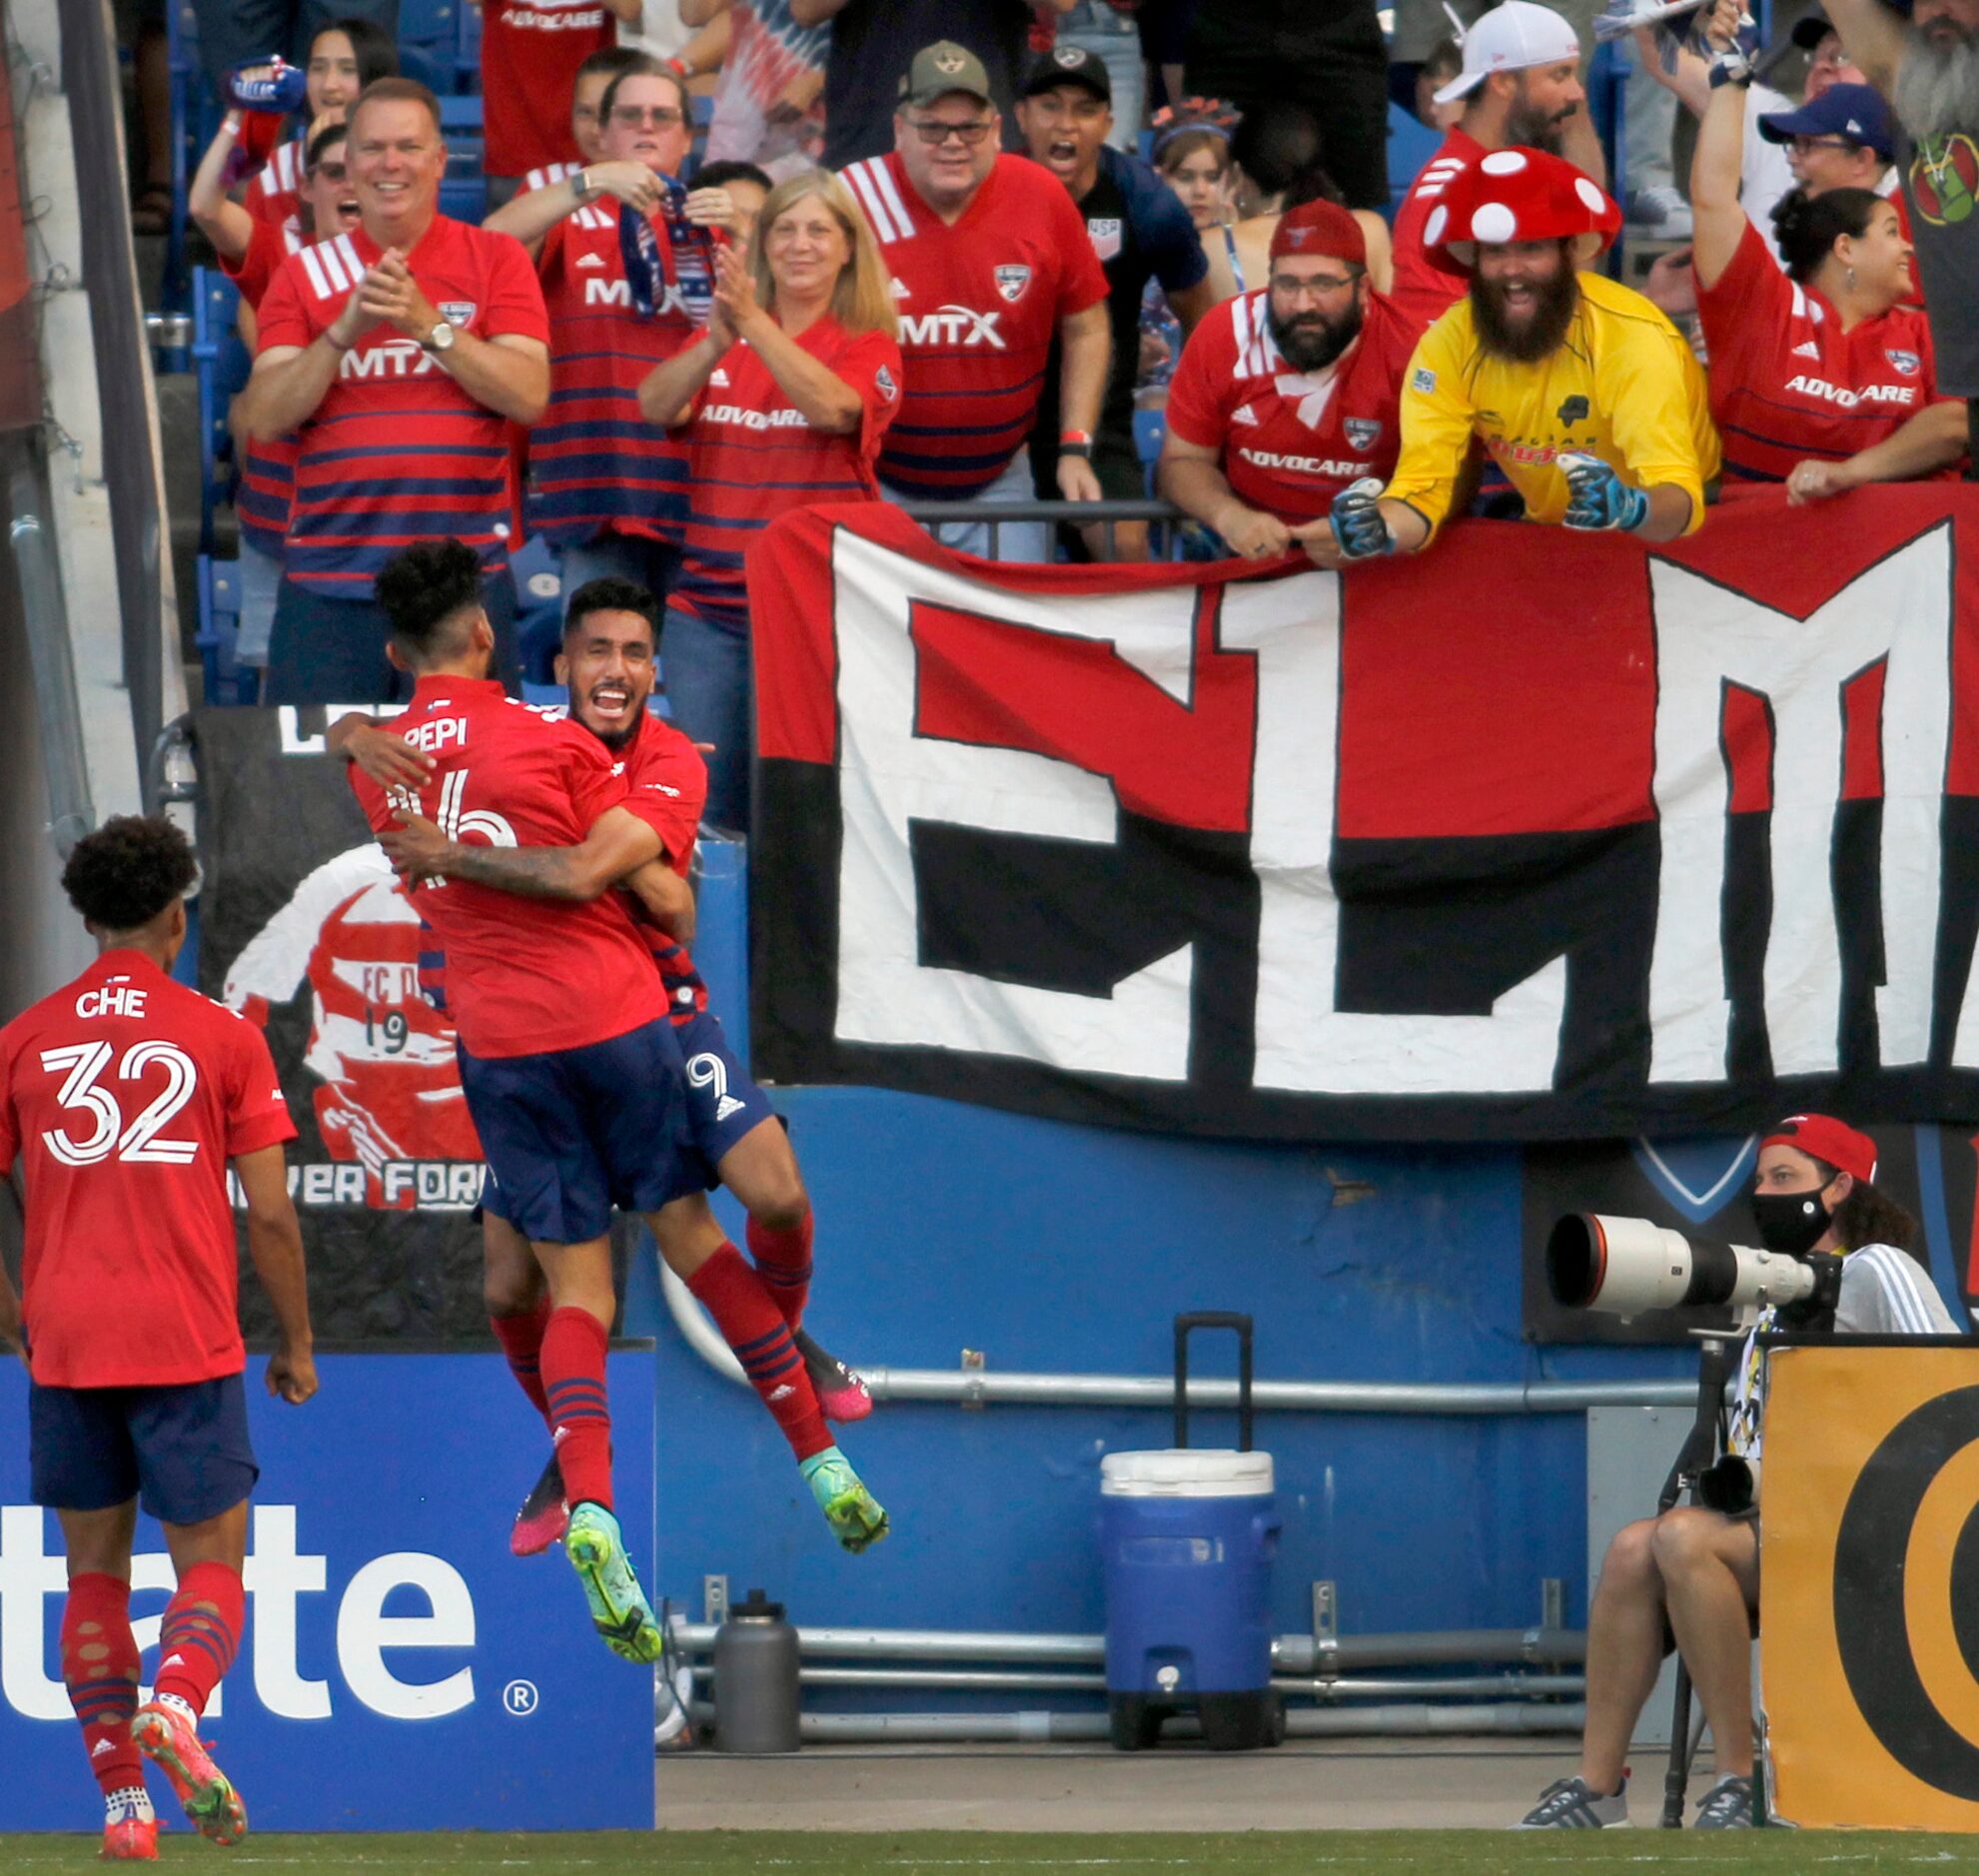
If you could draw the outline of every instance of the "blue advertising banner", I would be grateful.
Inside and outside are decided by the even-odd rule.
[[[548,1454],[545,1438],[497,1355],[320,1355],[321,1395],[300,1409],[277,1405],[263,1391],[259,1358],[248,1365],[253,1434],[261,1465],[245,1572],[248,1614],[240,1655],[202,1725],[260,1830],[595,1829],[653,1825],[652,1671],[613,1658],[593,1633],[578,1584],[558,1551],[520,1561],[506,1547],[512,1513]],[[27,1500],[26,1378],[18,1363],[0,1360],[0,1831],[95,1829],[101,1806],[60,1676],[58,1637],[65,1574],[56,1519]],[[653,1581],[653,1355],[640,1348],[614,1351],[609,1366],[619,1515],[643,1581]],[[132,1609],[149,1689],[161,1613],[174,1580],[160,1529],[148,1516],[138,1523]],[[152,1776],[160,1817],[181,1818],[164,1779]]]

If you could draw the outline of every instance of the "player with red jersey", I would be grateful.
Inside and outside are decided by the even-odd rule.
[[[1418,334],[1368,279],[1365,238],[1352,213],[1322,200],[1287,212],[1273,234],[1270,285],[1218,307],[1191,335],[1171,384],[1160,482],[1168,498],[1221,533],[1234,552],[1252,558],[1283,553],[1323,523],[1335,496],[1365,475],[1390,476],[1399,454],[1401,385]]]
[[[642,0],[488,0],[482,8],[482,87],[484,99],[485,172],[492,181],[506,184],[508,191],[531,170],[579,157],[570,135],[570,101],[579,70],[590,56],[615,44],[617,21],[639,24]]]
[[[810,170],[777,186],[762,204],[759,241],[747,268],[732,250],[719,253],[713,311],[705,336],[647,377],[638,399],[645,419],[689,438],[695,498],[687,519],[681,569],[665,625],[668,697],[675,721],[693,738],[710,745],[707,816],[718,826],[747,829],[754,714],[743,557],[754,536],[779,514],[804,505],[878,498],[873,465],[900,404],[902,365],[885,265],[849,190],[827,172]]]
[[[518,196],[490,218],[486,227],[515,236],[535,262],[549,318],[552,382],[549,412],[529,431],[529,527],[559,549],[566,593],[596,577],[617,576],[664,591],[687,512],[688,471],[684,442],[640,420],[636,390],[647,372],[691,343],[700,331],[694,312],[673,283],[648,318],[637,309],[621,246],[620,206],[651,218],[663,203],[661,178],[672,178],[691,149],[687,94],[677,75],[646,61],[610,79],[599,100],[599,160]],[[732,219],[726,197],[697,191],[687,199],[692,220],[724,225]]]
[[[644,926],[685,1062],[689,1121],[708,1184],[723,1183],[745,1207],[753,1272],[731,1244],[660,1245],[668,1266],[704,1305],[785,1436],[831,1528],[848,1550],[860,1551],[885,1534],[887,1519],[833,1441],[824,1421],[863,1418],[872,1405],[863,1383],[802,1329],[812,1267],[813,1212],[787,1136],[767,1097],[730,1048],[688,951],[678,939]],[[571,715],[617,759],[656,825],[666,825],[663,854],[683,881],[691,868],[705,783],[700,755],[686,735],[646,711],[656,675],[657,600],[646,590],[610,578],[589,583],[571,598],[556,675],[569,686]],[[545,1314],[539,1279],[495,1181],[484,1196],[486,1278],[491,1324],[522,1389],[540,1412],[544,1406],[538,1371]],[[450,840],[442,829],[416,826],[386,839],[409,870],[507,885],[542,856]],[[431,759],[390,732],[349,717],[335,727],[330,740],[379,782],[424,781]],[[554,1455],[517,1516],[510,1547],[526,1555],[554,1540],[563,1517],[564,1483]]]
[[[1106,279],[1077,206],[1051,172],[1023,158],[999,154],[1001,123],[981,60],[945,40],[916,53],[903,82],[892,153],[851,164],[842,172],[878,242],[898,312],[905,376],[900,414],[889,431],[877,465],[884,492],[899,501],[1035,500],[1025,442],[1036,422],[1039,392],[1054,339],[1061,347],[1059,491],[1069,499],[1101,498],[1090,457],[1111,361]],[[995,555],[1006,560],[1048,560],[1045,524],[1023,522],[1002,527]],[[964,551],[989,551],[988,529],[977,524],[941,526],[937,536]]]
[[[1709,395],[1728,472],[1746,479],[1786,482],[1795,500],[1812,500],[1865,482],[1912,478],[1945,470],[1965,453],[1963,405],[1938,397],[1932,334],[1923,311],[1913,306],[1912,250],[1894,204],[1867,188],[1795,189],[1772,212],[1781,263],[1776,266],[1739,197],[1750,64],[1737,42],[1738,8],[1725,0],[1706,25],[1716,67],[1693,162],[1693,265],[1710,362]],[[1833,87],[1824,98],[1861,88]]]
[[[1433,95],[1439,106],[1464,101],[1463,115],[1410,187],[1395,217],[1391,298],[1399,311],[1421,331],[1467,294],[1467,278],[1439,265],[1425,238],[1425,225],[1458,176],[1488,152],[1517,145],[1565,155],[1597,183],[1605,178],[1600,146],[1584,109],[1586,96],[1579,74],[1580,46],[1572,25],[1560,15],[1529,0],[1505,0],[1482,16],[1463,37],[1463,72]]]
[[[237,1306],[238,1256],[227,1178],[230,1161],[246,1200],[249,1252],[280,1324],[280,1345],[265,1371],[269,1392],[298,1405],[317,1391],[301,1235],[288,1190],[283,1143],[296,1135],[261,1032],[168,976],[188,933],[184,897],[198,875],[189,843],[171,822],[120,816],[76,844],[62,882],[99,946],[97,963],[0,1030],[0,1177],[19,1164],[25,1222],[23,1302],[0,1266],[0,1342],[29,1360],[32,1497],[58,1514],[70,1577],[61,1633],[63,1673],[106,1804],[105,1858],[154,1859],[157,1827],[144,1787],[140,1752],[162,1766],[201,1833],[229,1845],[247,1831],[245,1805],[198,1738],[198,1720],[239,1647],[249,1497],[258,1474],[249,1434]],[[139,1706],[140,1654],[129,1617],[132,1545],[139,1503],[162,1523],[178,1584],[163,1616],[154,1696]]]
[[[540,417],[548,396],[547,324],[534,274],[514,240],[439,216],[438,193],[446,162],[437,99],[411,80],[387,79],[369,89],[350,120],[349,153],[361,226],[287,260],[262,302],[260,352],[245,397],[246,421],[258,442],[300,432],[296,490],[270,652],[269,698],[278,702],[390,699],[399,685],[381,650],[387,626],[372,593],[379,570],[400,544],[438,534],[467,541],[482,557],[492,613],[505,626],[513,620],[513,590],[507,567],[509,520],[508,426]]]

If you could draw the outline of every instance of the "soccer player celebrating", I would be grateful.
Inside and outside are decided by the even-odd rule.
[[[901,82],[892,154],[851,164],[843,172],[877,238],[899,312],[906,374],[900,415],[889,431],[877,465],[884,492],[896,501],[1033,501],[1036,497],[1024,445],[1038,416],[1039,391],[1055,336],[1061,348],[1059,493],[1069,500],[1099,500],[1102,491],[1090,461],[1110,363],[1106,281],[1080,213],[1059,181],[1029,159],[998,153],[1002,124],[983,62],[961,45],[942,40],[917,52]],[[995,557],[1016,562],[1050,558],[1043,522],[1003,525]],[[938,525],[937,538],[964,551],[990,552],[989,529],[979,523]]]
[[[237,1308],[238,1256],[227,1178],[230,1161],[246,1200],[250,1256],[277,1315],[281,1341],[265,1372],[269,1393],[297,1405],[317,1392],[302,1243],[288,1188],[283,1143],[296,1136],[262,1032],[168,976],[188,932],[183,898],[198,872],[185,836],[167,820],[118,817],[76,844],[62,884],[100,947],[96,963],[0,1031],[0,1175],[19,1165],[25,1195],[24,1306],[0,1267],[0,1344],[28,1355],[32,1497],[58,1514],[70,1576],[60,1638],[64,1676],[107,1807],[104,1857],[155,1858],[157,1825],[144,1789],[140,1752],[161,1765],[200,1832],[225,1845],[247,1832],[244,1803],[198,1738],[198,1721],[239,1646],[249,1496],[258,1474],[250,1440]],[[161,1521],[178,1581],[161,1626],[155,1696],[139,1707],[140,1655],[129,1617],[132,1547],[138,1503]]]
[[[415,898],[445,947],[463,1088],[506,1214],[529,1242],[550,1296],[538,1357],[540,1379],[572,1510],[564,1542],[606,1643],[628,1660],[654,1660],[662,1640],[613,1518],[605,1340],[616,1310],[607,1228],[614,1203],[642,1214],[662,1246],[678,1258],[712,1257],[727,1243],[705,1202],[706,1179],[687,1122],[683,1065],[652,954],[612,885],[629,883],[649,915],[669,930],[692,918],[691,891],[662,857],[678,820],[664,785],[628,785],[621,766],[589,731],[510,704],[486,676],[494,642],[469,549],[453,541],[405,550],[380,581],[394,630],[390,652],[419,678],[400,733],[436,757],[434,777],[417,791],[351,778],[375,830],[398,839],[403,823],[440,819],[450,831],[520,850],[495,891],[479,876],[477,843],[448,878],[414,866]]]
[[[1189,339],[1171,388],[1160,471],[1162,491],[1181,508],[1220,532],[1234,553],[1266,558],[1327,530],[1324,519],[1335,497],[1364,476],[1388,477],[1398,457],[1400,385],[1416,342],[1415,328],[1369,282],[1362,228],[1349,210],[1321,200],[1288,212],[1273,236],[1269,285],[1218,308]]]
[[[745,1207],[752,1272],[731,1245],[661,1243],[662,1256],[709,1313],[788,1441],[835,1536],[856,1552],[884,1535],[885,1515],[855,1478],[823,1421],[862,1419],[872,1407],[863,1383],[802,1330],[811,1273],[813,1214],[787,1134],[707,1007],[707,991],[683,942],[654,926],[645,926],[687,1070],[688,1120],[710,1179],[725,1185]],[[699,754],[684,733],[646,711],[656,678],[657,601],[647,590],[606,578],[581,587],[571,598],[555,674],[569,688],[571,713],[622,766],[632,788],[653,802],[648,812],[669,821],[666,861],[684,881],[691,864],[706,783]],[[538,1372],[546,1310],[539,1277],[495,1184],[484,1198],[486,1286],[491,1325],[518,1383],[539,1412],[546,1408]],[[452,841],[435,827],[385,837],[409,871],[469,878],[510,889],[542,856]],[[380,783],[424,785],[433,759],[391,731],[348,716],[333,728],[330,741]],[[540,1549],[560,1534],[564,1488],[554,1455],[517,1517],[510,1544],[520,1555]]]
[[[1309,552],[1323,564],[1427,547],[1450,512],[1475,438],[1524,498],[1528,518],[1584,530],[1620,529],[1656,542],[1677,538],[1702,524],[1705,486],[1718,475],[1720,450],[1697,360],[1666,317],[1639,295],[1579,266],[1604,249],[1620,225],[1619,211],[1600,189],[1564,160],[1535,150],[1495,150],[1457,178],[1425,226],[1429,246],[1472,274],[1468,296],[1431,327],[1414,354],[1401,402],[1402,446],[1397,471],[1385,490],[1368,481],[1336,498],[1328,518],[1335,541],[1309,540]]]

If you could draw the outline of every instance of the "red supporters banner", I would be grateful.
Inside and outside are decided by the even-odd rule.
[[[0,432],[39,425],[43,415],[36,326],[22,203],[22,188],[11,94],[0,87]]]
[[[1350,571],[997,566],[944,552],[891,507],[818,508],[780,520],[751,552],[759,763],[752,903],[757,1067],[776,1081],[861,1081],[1086,1120],[1279,1139],[1570,1138],[1752,1127],[1798,1105],[1836,1106],[1865,1122],[1979,1117],[1979,987],[1969,984],[1979,912],[1979,492],[1935,484],[1867,489],[1811,511],[1762,489],[1727,499],[1693,539],[1665,547],[1516,523],[1465,523],[1422,557]]]

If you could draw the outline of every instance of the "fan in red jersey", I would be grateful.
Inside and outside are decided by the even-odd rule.
[[[665,627],[667,692],[674,719],[695,740],[712,744],[706,816],[719,827],[748,826],[752,706],[744,553],[753,535],[792,507],[878,497],[874,467],[901,400],[902,363],[887,276],[868,226],[842,181],[813,170],[779,185],[764,202],[750,268],[731,249],[720,252],[713,313],[705,336],[644,381],[639,406],[649,424],[675,427],[690,443],[694,500],[688,515],[679,584],[669,601]]]
[[[536,264],[549,319],[552,378],[551,411],[529,431],[529,528],[559,548],[566,593],[596,577],[617,576],[665,592],[687,512],[686,444],[640,421],[636,393],[647,372],[695,340],[701,324],[676,286],[669,287],[648,318],[640,315],[626,270],[620,234],[621,208],[652,218],[664,201],[660,179],[673,177],[691,148],[687,93],[676,75],[645,59],[612,79],[600,96],[599,160],[514,198],[485,225],[519,239]],[[733,228],[735,208],[724,191],[695,189],[684,197],[684,215],[696,227]]]
[[[1221,306],[1190,336],[1171,387],[1160,473],[1163,494],[1222,534],[1234,552],[1253,558],[1284,553],[1323,524],[1335,496],[1363,476],[1389,477],[1398,459],[1400,386],[1416,341],[1415,327],[1369,282],[1363,231],[1349,210],[1318,201],[1285,214],[1273,238],[1269,285]]]
[[[654,926],[644,926],[686,1064],[689,1123],[710,1180],[726,1186],[744,1206],[753,1272],[731,1248],[661,1246],[667,1265],[707,1309],[784,1434],[841,1541],[858,1550],[874,1539],[865,1521],[834,1508],[844,1490],[844,1461],[823,1421],[862,1419],[872,1405],[861,1380],[818,1345],[802,1326],[809,1290],[813,1225],[809,1201],[787,1134],[707,1006],[707,991],[683,943]],[[623,765],[629,785],[669,827],[665,857],[684,880],[692,863],[705,784],[701,758],[685,734],[646,711],[655,680],[658,603],[651,593],[622,581],[602,578],[576,591],[571,601],[555,673],[569,688],[571,714]],[[546,1311],[540,1276],[493,1181],[483,1200],[486,1283],[492,1326],[523,1391],[541,1411],[539,1362]],[[432,760],[391,732],[354,717],[339,721],[329,740],[380,783],[425,783]],[[412,835],[387,836],[417,871],[455,874],[466,868],[491,885],[531,862],[516,853],[466,847],[434,832],[421,847]],[[553,1456],[515,1521],[510,1547],[525,1555],[555,1540],[566,1516],[561,1470]]]
[[[279,59],[244,67],[230,81],[227,112],[189,187],[189,197],[198,192],[201,178],[211,175],[222,194],[247,182],[241,201],[250,215],[280,228],[298,214],[306,179],[308,144],[327,123],[341,123],[368,84],[399,73],[397,50],[389,34],[368,20],[353,18],[333,21],[314,34],[302,72],[301,128],[285,141],[281,135],[286,97],[272,108],[243,101],[281,97],[287,87],[270,81],[282,70]]]
[[[252,216],[220,191],[217,176],[204,167],[190,189],[191,215],[212,242],[224,272],[237,283],[241,301],[238,323],[242,341],[252,353],[258,336],[258,309],[281,263],[308,244],[347,233],[359,224],[359,207],[349,184],[346,131],[340,117],[323,124],[312,137],[298,216],[280,226]],[[293,491],[296,442],[293,436],[265,445],[242,433],[237,438],[238,478],[234,500],[239,531],[237,663],[259,671],[266,663]]]
[[[60,1635],[63,1674],[106,1805],[105,1858],[155,1859],[157,1827],[145,1789],[140,1753],[160,1764],[199,1831],[225,1845],[247,1833],[246,1807],[198,1737],[200,1718],[240,1644],[249,1497],[258,1475],[249,1431],[230,1165],[246,1201],[248,1252],[278,1319],[280,1342],[265,1371],[269,1394],[299,1405],[317,1392],[302,1239],[288,1187],[283,1143],[296,1135],[261,1032],[169,976],[188,934],[184,899],[198,872],[186,837],[166,820],[117,817],[75,845],[62,884],[100,948],[95,964],[0,1030],[0,1180],[18,1167],[24,1198],[23,1301],[0,1264],[0,1346],[27,1355],[31,1378],[28,1423],[33,1501],[56,1510],[68,1563],[68,1591]],[[154,1694],[139,1705],[140,1654],[129,1616],[133,1537],[139,1504],[162,1523],[177,1582],[162,1619]]]
[[[482,556],[494,616],[512,633],[513,588],[507,565],[509,522],[508,425],[539,418],[548,397],[547,321],[535,276],[514,240],[439,216],[438,193],[447,160],[437,99],[411,80],[386,79],[369,89],[350,119],[349,154],[361,227],[288,259],[261,308],[260,350],[244,400],[245,422],[258,443],[300,432],[296,489],[270,647],[269,701],[386,700],[398,693],[398,675],[384,659],[386,622],[373,594],[379,569],[407,541],[441,535],[464,540]]]
[[[1867,482],[1915,478],[1946,470],[1965,454],[1966,411],[1938,394],[1932,333],[1923,310],[1903,304],[1914,296],[1911,253],[1895,204],[1866,188],[1831,187],[1810,198],[1803,186],[1782,198],[1773,215],[1783,274],[1738,199],[1750,66],[1736,44],[1738,0],[1722,0],[1707,29],[1716,54],[1712,95],[1700,125],[1692,178],[1694,272],[1710,361],[1709,394],[1728,472],[1752,480],[1785,480],[1795,501],[1815,500]],[[1861,88],[1836,87],[1822,101]]]
[[[487,0],[482,7],[482,88],[484,97],[485,171],[489,179],[491,206],[506,200],[529,171],[578,157],[570,132],[570,106],[578,72],[589,57],[614,45],[618,21],[638,25],[642,0]]]
[[[878,242],[899,316],[905,376],[900,414],[888,434],[877,465],[884,492],[897,501],[1033,501],[1036,495],[1024,444],[1036,421],[1039,386],[1055,339],[1061,349],[1059,493],[1070,499],[1100,499],[1101,490],[1089,459],[1110,365],[1106,280],[1080,214],[1061,184],[1038,164],[997,151],[1002,124],[981,59],[945,40],[917,52],[901,85],[893,153],[851,164],[843,172]],[[1003,525],[994,554],[1009,561],[1050,558],[1044,523]],[[944,524],[935,530],[944,543],[964,551],[991,551],[985,524]]]
[[[1410,187],[1395,218],[1392,298],[1402,314],[1424,329],[1467,293],[1466,279],[1440,265],[1425,241],[1425,225],[1457,176],[1489,151],[1518,146],[1564,155],[1597,183],[1606,177],[1600,146],[1585,110],[1586,96],[1580,77],[1580,46],[1572,25],[1564,17],[1528,0],[1503,0],[1464,34],[1462,74],[1434,94],[1437,105],[1464,102],[1463,115]]]

